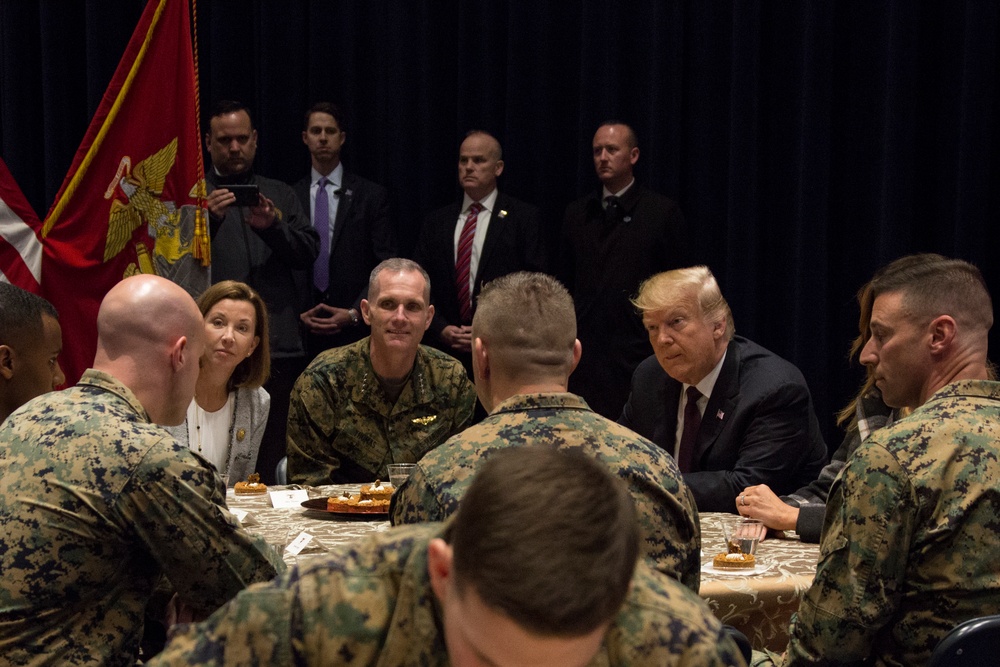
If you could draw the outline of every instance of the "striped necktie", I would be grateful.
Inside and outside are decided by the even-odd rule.
[[[471,324],[472,316],[471,287],[470,282],[471,257],[478,216],[483,207],[480,203],[476,202],[470,206],[469,212],[461,232],[457,250],[455,271],[458,300],[463,324]]]

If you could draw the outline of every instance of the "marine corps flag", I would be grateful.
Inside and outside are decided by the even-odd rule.
[[[194,295],[208,286],[209,247],[204,212],[199,205],[204,197],[203,164],[199,137],[196,63],[192,48],[192,33],[187,0],[149,0],[43,225],[42,294],[56,306],[66,338],[61,362],[69,384],[74,383],[93,360],[96,348],[96,317],[103,295],[122,278],[138,273],[157,273],[184,285]]]

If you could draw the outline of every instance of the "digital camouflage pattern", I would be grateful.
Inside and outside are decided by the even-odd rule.
[[[440,608],[431,589],[427,566],[427,543],[442,531],[438,523],[392,529],[340,550],[326,559],[312,561],[270,583],[251,587],[203,623],[178,628],[162,653],[151,660],[150,665],[339,665],[448,666]],[[638,562],[629,595],[590,666],[679,666],[706,667],[744,664],[738,650],[704,602],[685,587]]]
[[[375,375],[369,355],[369,337],[355,343],[320,353],[309,365],[296,382],[291,395],[287,431],[288,474],[291,482],[316,486],[333,483],[364,482],[387,478],[387,463],[414,463],[428,451],[463,429],[471,422],[476,395],[466,371],[458,361],[443,352],[421,345],[418,350],[412,372],[397,401],[392,404]]]
[[[250,583],[266,581],[285,568],[280,558],[262,539],[249,536],[225,507],[222,485],[211,466],[152,423],[133,393],[107,374],[89,369],[74,388],[44,395],[23,407],[0,426],[0,633],[0,663],[9,664],[132,665],[136,660],[147,602],[163,574],[184,602],[202,614],[216,609]]]
[[[908,417],[874,433],[857,449],[831,490],[821,544],[821,558],[813,585],[807,590],[792,621],[786,665],[865,662],[878,665],[925,665],[937,643],[960,621],[983,615],[1000,613],[1000,523],[1000,382],[962,381],[946,385]]]
[[[454,514],[481,464],[497,451],[517,445],[552,445],[564,450],[578,450],[604,463],[610,471],[626,483],[636,505],[638,519],[644,539],[643,553],[658,570],[679,580],[697,593],[700,579],[700,526],[695,502],[672,456],[651,442],[624,427],[593,412],[582,398],[570,393],[544,393],[514,396],[500,403],[488,417],[424,456],[410,477],[391,498],[390,517],[394,524],[440,521]]]

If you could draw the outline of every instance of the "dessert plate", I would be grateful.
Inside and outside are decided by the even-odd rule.
[[[758,558],[754,568],[750,569],[725,569],[715,568],[711,560],[703,564],[701,570],[702,572],[720,576],[753,576],[765,573],[773,567],[774,563],[769,559]]]
[[[379,521],[388,519],[388,511],[377,511],[365,508],[354,511],[332,511],[327,508],[327,498],[313,498],[300,503],[303,508],[335,517],[356,520],[366,520]]]

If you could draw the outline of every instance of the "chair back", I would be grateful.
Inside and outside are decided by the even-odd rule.
[[[958,625],[944,637],[935,649],[927,667],[958,667],[996,664],[1000,642],[1000,615],[991,615],[968,620]]]

